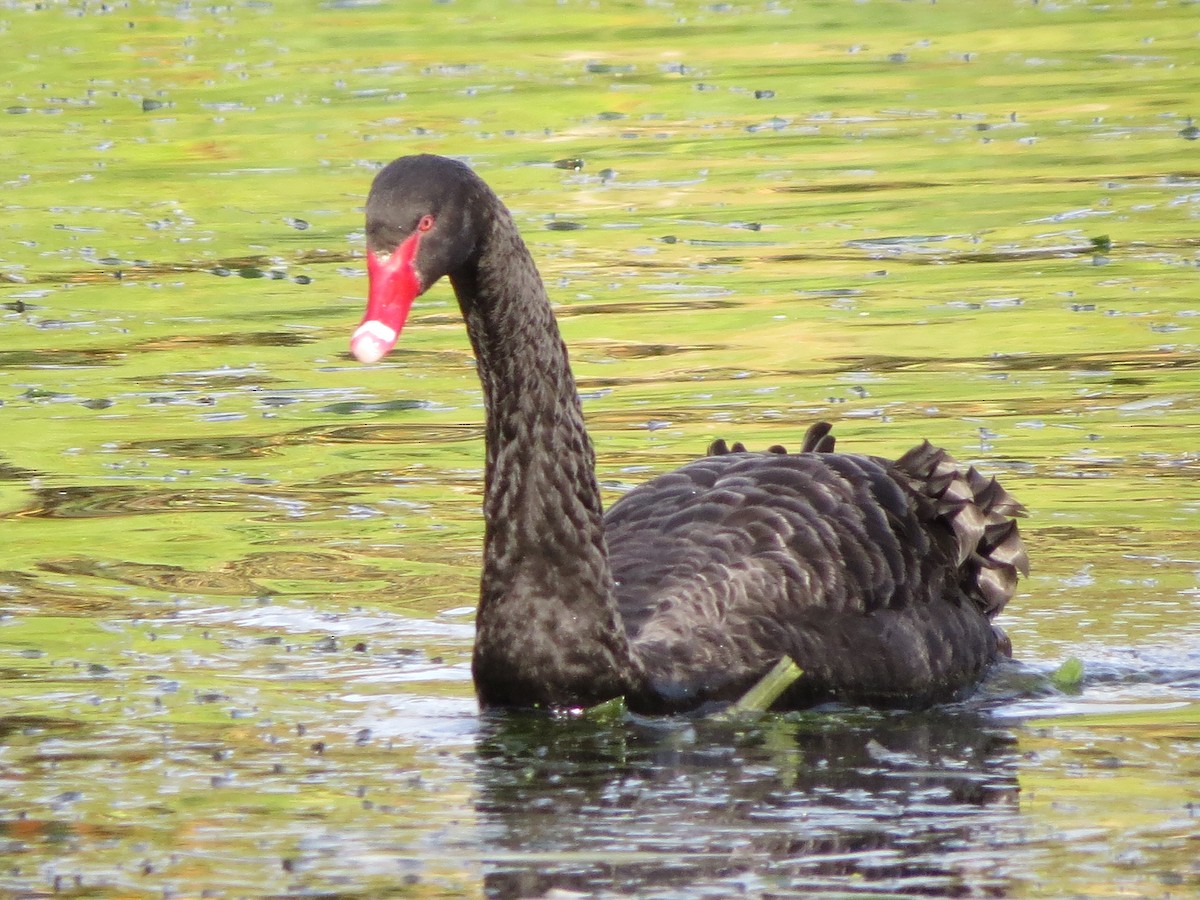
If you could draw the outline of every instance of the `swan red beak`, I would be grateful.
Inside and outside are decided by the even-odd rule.
[[[364,364],[375,363],[391,351],[398,339],[414,300],[422,291],[419,277],[413,265],[422,233],[416,232],[404,240],[390,256],[381,258],[369,250],[367,255],[369,284],[369,294],[366,312],[362,321],[351,338],[350,349],[354,357]]]

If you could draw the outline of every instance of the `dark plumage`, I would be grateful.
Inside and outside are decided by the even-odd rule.
[[[633,710],[655,713],[684,711],[735,699],[786,654],[804,671],[777,704],[793,708],[829,700],[892,706],[920,706],[957,697],[979,680],[1005,639],[991,621],[1009,599],[1028,564],[1014,519],[1023,509],[1005,490],[926,442],[895,461],[836,452],[828,423],[811,427],[798,454],[777,446],[760,453],[716,440],[705,457],[628,492],[603,516],[593,457],[568,359],[538,272],[507,210],[482,180],[461,163],[431,155],[397,159],[378,174],[368,197],[366,233],[371,286],[367,313],[351,344],[356,357],[373,362],[392,348],[414,297],[448,275],[458,298],[478,363],[486,410],[485,544],[473,671],[481,704],[571,709],[623,695]]]

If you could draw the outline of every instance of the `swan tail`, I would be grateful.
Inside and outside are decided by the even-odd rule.
[[[1025,507],[1003,488],[995,478],[985,476],[972,467],[963,468],[945,451],[925,441],[899,458],[894,465],[916,493],[928,499],[933,517],[949,528],[955,540],[962,588],[990,617],[995,616],[1015,594],[1018,576],[1029,574],[1029,559],[1015,518],[1025,514]]]

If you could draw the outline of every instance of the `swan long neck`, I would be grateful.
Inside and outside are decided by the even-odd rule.
[[[483,703],[563,707],[584,706],[629,692],[636,668],[613,592],[594,459],[568,357],[537,269],[507,210],[498,203],[494,216],[486,220],[475,261],[450,277],[465,317],[483,388],[486,415],[485,542],[474,666],[477,689]]]

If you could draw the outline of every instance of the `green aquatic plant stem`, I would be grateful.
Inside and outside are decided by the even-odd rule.
[[[760,713],[768,711],[777,699],[803,674],[803,670],[788,656],[784,656],[754,685],[737,701],[714,715],[713,718],[722,719],[732,718],[749,713]]]

